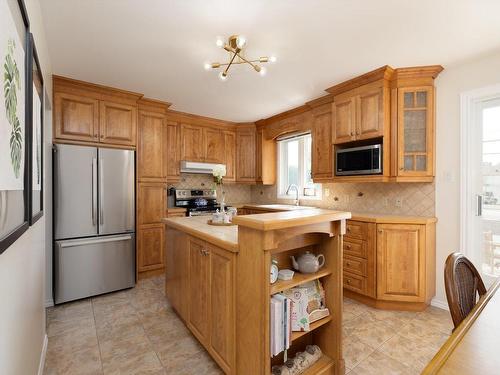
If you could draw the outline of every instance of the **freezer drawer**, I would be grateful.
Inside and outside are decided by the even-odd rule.
[[[54,295],[56,304],[118,290],[133,287],[135,283],[135,234],[120,235],[69,240],[56,241],[54,249]]]

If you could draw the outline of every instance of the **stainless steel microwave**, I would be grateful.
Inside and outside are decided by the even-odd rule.
[[[356,175],[365,175],[382,174],[382,144],[371,145],[344,149],[337,149],[335,153],[335,175],[341,176]]]

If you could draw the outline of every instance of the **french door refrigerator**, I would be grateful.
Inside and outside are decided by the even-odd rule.
[[[54,298],[56,304],[131,287],[135,285],[135,151],[127,150],[57,144],[54,149],[54,258]]]

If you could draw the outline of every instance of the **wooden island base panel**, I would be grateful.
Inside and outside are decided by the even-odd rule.
[[[312,324],[309,332],[293,332],[288,353],[289,359],[310,344],[316,344],[322,349],[323,357],[302,374],[309,375],[341,375],[346,373],[342,352],[342,274],[343,266],[342,243],[350,213],[323,209],[305,209],[292,211],[240,216],[233,219],[237,226],[221,227],[208,226],[206,217],[177,217],[164,219],[166,226],[166,293],[172,306],[190,330],[226,374],[243,375],[270,375],[272,366],[283,363],[283,354],[272,358],[270,354],[270,299],[272,295],[309,281],[320,279],[324,287],[326,304],[331,315]],[[315,274],[295,274],[293,281],[279,281],[270,285],[270,266],[273,259],[278,260],[280,268],[291,268],[289,256],[299,254],[307,250],[325,256],[325,266]]]

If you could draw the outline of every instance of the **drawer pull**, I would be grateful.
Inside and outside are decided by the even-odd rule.
[[[346,245],[346,249],[350,250],[351,249],[351,245]]]
[[[351,283],[350,279],[348,279],[347,278],[346,283],[350,285]]]
[[[346,262],[346,265],[349,267],[352,265],[348,262]]]
[[[347,227],[347,232],[351,232],[351,228],[349,227]]]

